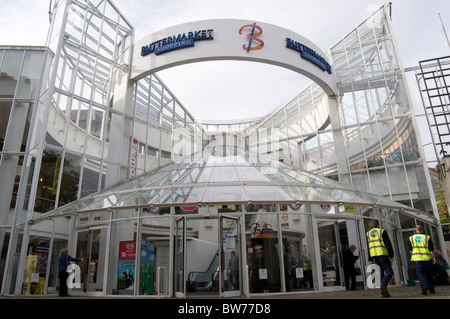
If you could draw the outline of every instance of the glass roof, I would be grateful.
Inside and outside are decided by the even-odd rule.
[[[330,179],[293,168],[280,162],[259,156],[250,156],[242,150],[227,148],[225,156],[213,148],[180,161],[119,184],[40,216],[36,219],[56,217],[71,214],[144,207],[184,206],[189,203],[198,206],[229,204],[263,204],[268,203],[350,205],[387,208],[409,212],[422,213],[418,210],[410,207],[381,197],[356,190]]]

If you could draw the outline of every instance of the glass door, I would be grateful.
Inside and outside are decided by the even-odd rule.
[[[73,288],[72,292],[83,292],[91,294],[96,294],[103,295],[105,290],[104,280],[106,260],[107,242],[107,236],[108,228],[91,228],[91,229],[79,231],[77,234],[77,238],[76,257],[84,259],[79,263],[80,267],[80,288]]]
[[[174,241],[174,270],[173,274],[174,278],[174,287],[175,297],[184,298],[186,293],[186,276],[185,272],[186,258],[185,249],[186,251],[186,217],[184,216],[176,220],[175,219],[174,232],[175,236]]]
[[[339,233],[338,222],[331,219],[329,220],[316,220],[316,222],[318,233],[318,242],[320,254],[320,261],[318,264],[320,268],[318,272],[319,276],[319,285],[322,290],[340,290],[344,288],[341,287],[342,277],[342,253]]]
[[[242,274],[241,267],[242,262],[241,245],[240,217],[233,217],[222,215],[219,220],[220,227],[219,236],[220,265],[219,278],[220,291],[221,297],[241,296],[242,286]]]

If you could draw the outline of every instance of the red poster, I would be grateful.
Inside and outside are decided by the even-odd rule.
[[[136,252],[136,241],[122,241],[121,243],[120,241],[119,260],[135,260]]]

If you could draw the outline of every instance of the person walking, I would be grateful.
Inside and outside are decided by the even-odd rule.
[[[421,285],[422,294],[427,296],[428,291],[433,294],[435,293],[435,287],[433,275],[433,266],[436,262],[436,258],[434,252],[434,246],[433,242],[430,237],[423,233],[423,228],[421,225],[417,225],[415,232],[417,233],[409,237],[409,250],[411,253],[411,261],[415,263],[416,271],[418,277]]]
[[[390,281],[394,274],[392,268],[391,264],[394,258],[394,254],[391,242],[389,236],[385,230],[380,228],[378,220],[374,219],[370,221],[372,229],[366,233],[367,237],[368,244],[369,250],[369,263],[378,265],[380,267],[381,277],[381,284],[380,282],[382,298],[390,297],[387,287]]]

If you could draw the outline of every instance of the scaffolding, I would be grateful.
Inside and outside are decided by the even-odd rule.
[[[416,73],[416,77],[419,87],[426,116],[430,126],[433,141],[438,158],[446,157],[450,157],[450,56],[425,60],[419,62],[419,68]]]

